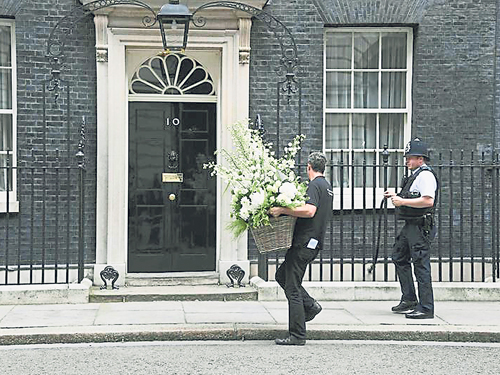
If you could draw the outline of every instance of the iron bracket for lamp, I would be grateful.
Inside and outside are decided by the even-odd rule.
[[[192,23],[197,27],[202,27],[206,25],[206,18],[196,14],[205,9],[219,7],[229,8],[246,12],[256,19],[264,23],[267,27],[274,35],[280,46],[281,51],[280,66],[276,69],[276,73],[280,76],[284,76],[284,80],[280,82],[282,90],[287,94],[287,99],[289,104],[292,95],[298,91],[298,84],[296,78],[296,74],[298,67],[298,56],[297,47],[293,37],[289,29],[280,21],[272,15],[263,10],[246,4],[229,1],[213,1],[200,6],[192,13]]]
[[[147,27],[152,27],[157,23],[155,11],[147,4],[139,0],[98,0],[74,8],[69,14],[60,19],[52,29],[47,44],[46,57],[49,61],[51,68],[51,78],[48,84],[48,90],[54,92],[56,102],[60,92],[60,74],[65,61],[65,47],[68,37],[72,35],[73,30],[78,23],[94,12],[100,9],[112,6],[121,5],[131,5],[144,8],[151,12],[151,15],[144,16],[142,22]]]

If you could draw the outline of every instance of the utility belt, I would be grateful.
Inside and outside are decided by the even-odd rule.
[[[428,217],[433,217],[434,211],[433,207],[425,208],[414,208],[406,206],[401,206],[396,208],[396,215],[398,219],[408,221],[418,222],[423,220]]]
[[[413,224],[418,226],[422,228],[423,231],[427,234],[431,233],[434,227],[434,215],[430,213],[427,214],[421,217],[404,219],[407,224]]]

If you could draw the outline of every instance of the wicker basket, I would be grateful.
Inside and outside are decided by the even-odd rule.
[[[291,247],[294,229],[297,217],[283,215],[276,218],[270,216],[270,221],[271,225],[262,226],[257,228],[251,228],[251,232],[253,236],[259,252],[264,253],[275,251],[284,250]]]

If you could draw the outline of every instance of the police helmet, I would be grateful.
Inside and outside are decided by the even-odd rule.
[[[418,138],[415,138],[415,139],[407,143],[406,147],[405,148],[404,156],[421,156],[425,158],[429,159],[429,156],[427,144],[422,141]]]

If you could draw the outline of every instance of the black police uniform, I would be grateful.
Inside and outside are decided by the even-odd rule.
[[[294,232],[292,246],[286,253],[285,260],[276,271],[275,279],[283,289],[288,300],[289,312],[289,335],[299,340],[306,340],[306,331],[305,318],[306,314],[313,306],[315,301],[302,286],[302,281],[307,265],[314,260],[322,247],[327,224],[331,217],[332,211],[333,195],[330,183],[322,175],[309,182],[307,191],[308,199],[307,203],[317,207],[314,218],[298,218],[296,224]]]
[[[438,196],[439,184],[436,174],[430,167],[424,165],[413,172],[411,176],[404,180],[402,190],[398,195],[405,199],[420,198],[420,192],[410,192],[411,186],[420,173],[432,172],[436,180],[437,188],[433,206],[428,208],[415,208],[407,206],[396,207],[396,213],[399,219],[405,220],[405,224],[400,233],[396,238],[393,250],[392,259],[396,267],[396,272],[401,286],[402,296],[401,301],[406,303],[418,312],[422,312],[432,317],[434,313],[434,302],[431,278],[430,253],[431,241],[434,234],[434,223],[433,216]],[[405,156],[413,155],[427,157],[427,148],[424,143],[417,139],[410,142],[406,150]],[[411,262],[413,262],[415,276],[418,284],[418,305],[412,273]],[[398,311],[399,304],[392,311]]]

